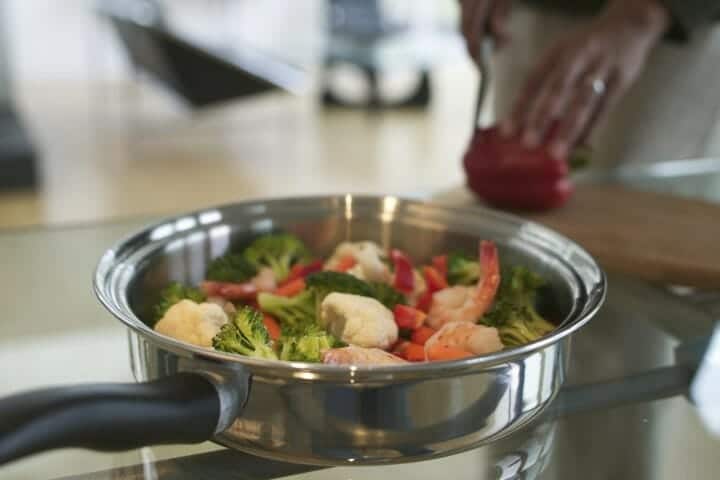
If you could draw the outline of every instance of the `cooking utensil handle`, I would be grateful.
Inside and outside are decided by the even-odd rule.
[[[208,378],[198,374],[182,373],[147,383],[119,384],[96,384],[51,388],[18,394],[0,400],[0,465],[28,455],[57,448],[76,447],[105,451],[127,450],[155,444],[196,443],[210,439],[216,431],[221,411],[221,401],[218,390]]]
[[[608,409],[632,404],[645,402],[687,394],[695,371],[685,366],[669,366],[615,380],[584,385],[567,386],[563,388],[557,398],[549,408],[548,415],[553,419],[575,414]]]
[[[492,52],[494,43],[492,37],[484,34],[480,40],[479,55],[477,63],[479,74],[479,84],[473,120],[472,128],[474,133],[476,128],[479,128],[480,118],[485,100],[488,95],[490,85],[491,77],[490,65]]]
[[[676,364],[608,381],[564,387],[557,398],[549,408],[547,415],[551,418],[563,417],[569,415],[612,408],[682,395],[689,397],[690,387],[701,364],[709,349],[711,337],[707,336],[684,342],[675,349]]]

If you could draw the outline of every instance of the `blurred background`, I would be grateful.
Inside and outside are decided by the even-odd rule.
[[[4,0],[0,5],[0,226],[13,226],[93,221],[121,217],[167,213],[251,197],[351,191],[365,193],[409,193],[458,185],[462,180],[460,158],[469,136],[477,76],[457,30],[457,3],[453,0],[391,0],[359,2],[343,0],[266,0],[117,0]]]

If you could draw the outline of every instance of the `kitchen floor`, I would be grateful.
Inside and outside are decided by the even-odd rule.
[[[437,190],[462,183],[460,159],[469,133],[476,74],[466,58],[444,63],[433,71],[433,100],[428,109],[373,112],[323,108],[312,91],[303,95],[271,94],[232,102],[212,109],[191,111],[157,84],[130,76],[123,54],[114,37],[90,11],[90,1],[48,2],[33,1],[8,3],[8,20],[12,26],[17,100],[20,110],[40,153],[41,184],[34,191],[0,192],[0,227],[74,223],[170,213],[251,197],[340,192],[391,193]],[[60,31],[51,29],[56,21],[66,26]],[[73,53],[58,61],[58,51]]]

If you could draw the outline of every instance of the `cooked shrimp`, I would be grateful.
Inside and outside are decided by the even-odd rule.
[[[326,351],[323,355],[323,363],[328,364],[355,365],[370,365],[393,364],[403,364],[408,362],[392,354],[377,348],[367,348],[352,346],[332,349]]]
[[[426,323],[431,327],[437,329],[450,322],[475,322],[491,307],[500,283],[500,274],[498,253],[495,244],[487,241],[480,242],[479,255],[481,270],[481,276],[476,286],[454,286],[439,291],[434,294],[431,306]]]
[[[458,321],[447,323],[431,337],[427,341],[425,345],[425,352],[428,360],[446,360],[490,353],[504,349],[500,339],[498,329],[468,322]]]

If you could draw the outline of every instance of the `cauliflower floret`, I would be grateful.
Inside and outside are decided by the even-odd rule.
[[[203,347],[212,347],[212,339],[218,333],[220,329],[228,320],[227,315],[221,307],[214,303],[206,303],[198,304],[190,300],[185,299],[170,307],[154,328],[157,332],[184,342]]]
[[[320,318],[321,324],[334,336],[349,344],[364,347],[372,347],[387,349],[396,342],[398,335],[398,329],[392,312],[375,299],[356,295],[337,293],[331,293],[322,301]]]
[[[362,242],[344,242],[338,245],[330,259],[325,263],[325,269],[332,270],[342,258],[350,256],[356,260],[357,264],[347,272],[362,280],[387,283],[391,276],[389,268],[383,261],[384,253],[380,246],[373,242],[367,241]]]

